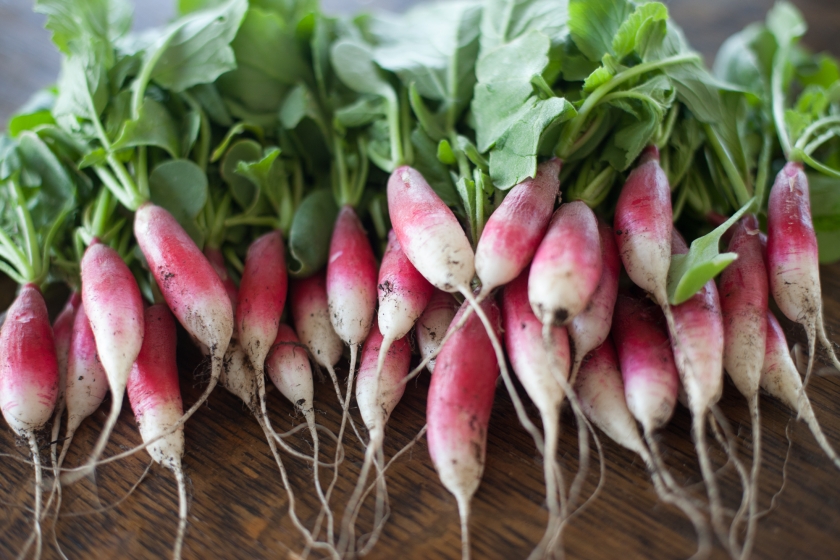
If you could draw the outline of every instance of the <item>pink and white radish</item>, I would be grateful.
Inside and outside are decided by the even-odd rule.
[[[767,262],[769,286],[777,305],[787,318],[804,326],[808,337],[809,349],[809,359],[804,384],[806,388],[813,368],[816,340],[818,335],[836,368],[840,369],[840,364],[825,331],[822,305],[817,241],[811,214],[808,181],[802,164],[789,162],[777,175],[769,195],[767,218]]]
[[[631,172],[620,193],[615,212],[614,223],[615,239],[622,262],[628,275],[635,284],[653,296],[668,316],[667,277],[671,259],[671,243],[672,215],[671,194],[667,176],[659,163],[659,150],[651,145],[642,154],[635,169]]]
[[[374,323],[362,350],[359,372],[356,384],[356,398],[360,413],[368,431],[370,439],[365,451],[365,458],[355,490],[346,506],[338,548],[340,555],[355,555],[355,522],[361,506],[361,499],[371,468],[375,463],[379,472],[385,468],[383,452],[385,424],[405,391],[405,385],[401,382],[408,373],[411,357],[411,348],[406,336],[391,341],[380,331],[378,323]],[[382,527],[387,492],[384,476],[376,479],[377,492],[373,533],[358,554],[362,557],[375,545]]]
[[[705,519],[698,509],[692,503],[666,488],[668,478],[667,471],[660,469],[643,441],[625,397],[628,393],[623,381],[623,372],[619,370],[619,358],[612,340],[608,337],[603,344],[588,354],[582,365],[574,387],[586,417],[618,444],[638,454],[644,462],[650,474],[658,496],[664,501],[681,509],[692,522],[700,537],[696,557],[701,558],[708,556],[711,544]],[[598,487],[592,497],[599,492]]]
[[[60,431],[62,417],[65,407],[65,391],[67,375],[67,365],[75,316],[78,308],[81,304],[81,294],[74,290],[70,295],[64,307],[53,323],[53,331],[59,375],[59,391],[57,399],[51,437],[51,461],[54,468],[55,482],[58,483],[59,472],[57,466],[57,442]]]
[[[28,440],[35,468],[35,489],[34,532],[36,539],[36,558],[40,557],[42,549],[42,535],[40,526],[42,499],[42,471],[36,433],[46,425],[53,413],[59,392],[58,364],[53,335],[45,302],[37,285],[31,283],[24,285],[8,310],[0,334],[0,409],[6,421],[17,435]]]
[[[591,209],[582,200],[561,205],[554,214],[534,257],[528,280],[529,301],[535,314],[544,325],[549,324],[560,326],[565,325],[585,309],[596,290],[602,274],[603,265],[601,256],[600,237],[597,219]]]
[[[817,442],[836,467],[840,470],[840,458],[826,438],[814,413],[810,400],[805,393],[799,372],[790,354],[784,332],[775,316],[768,310],[766,315],[767,325],[766,345],[760,384],[762,389],[797,413],[809,427]]]
[[[688,407],[692,415],[692,433],[709,499],[713,526],[719,539],[728,548],[728,532],[724,529],[723,514],[720,496],[705,441],[705,423],[711,407],[720,399],[723,386],[723,367],[724,331],[719,296],[714,281],[710,279],[699,292],[682,304],[672,307],[673,327],[669,328],[673,352],[681,382],[686,392]],[[676,230],[672,230],[671,248],[674,254],[684,254],[689,251],[682,237]]]
[[[203,253],[221,280],[229,297],[234,312],[235,314],[238,303],[238,289],[233,280],[230,276],[225,265],[225,260],[221,251],[217,248],[205,245]]]
[[[567,326],[574,350],[574,359],[571,375],[571,383],[574,383],[577,371],[582,361],[589,352],[602,344],[609,334],[613,319],[613,315],[618,289],[618,282],[621,269],[621,263],[611,227],[599,221],[598,226],[600,241],[602,265],[602,271],[597,287],[586,308],[572,319]]]
[[[486,222],[475,250],[475,271],[482,284],[479,299],[483,299],[492,290],[515,279],[530,262],[548,226],[560,186],[559,177],[561,163],[559,159],[554,158],[539,165],[535,177],[527,179],[511,189]]]
[[[433,294],[423,313],[415,325],[415,337],[421,358],[426,361],[429,372],[433,372],[442,341],[453,320],[458,308],[458,303],[452,294],[435,289]]]
[[[746,535],[741,553],[742,558],[749,558],[754,538],[757,520],[758,479],[761,461],[761,434],[760,415],[758,403],[762,366],[764,360],[767,323],[766,316],[768,301],[768,277],[760,242],[758,221],[754,215],[747,215],[735,226],[729,244],[729,251],[738,254],[738,259],[722,271],[719,288],[724,329],[724,367],[739,391],[748,401],[752,421],[753,461],[745,500],[732,523],[730,545],[733,549],[737,548],[736,530],[748,504],[749,510]]]
[[[183,407],[178,377],[178,368],[176,358],[176,346],[177,336],[175,323],[170,312],[164,304],[156,304],[145,310],[143,346],[131,370],[127,385],[127,392],[143,441],[150,444],[146,449],[154,461],[172,471],[177,481],[179,497],[179,522],[173,552],[173,559],[180,559],[187,523],[188,506],[182,460],[184,453],[184,440],[183,425],[170,433],[171,428],[178,423],[183,414]]]
[[[568,335],[565,327],[551,326],[551,356],[546,352],[547,346],[543,343],[542,325],[532,311],[528,297],[528,279],[529,271],[527,266],[518,277],[506,285],[502,293],[502,308],[504,341],[513,369],[532,401],[540,412],[545,436],[544,463],[544,473],[549,520],[545,534],[533,556],[540,557],[553,548],[555,540],[559,540],[560,523],[566,516],[562,473],[557,458],[561,406],[566,394],[551,372],[558,367],[561,375],[569,376],[570,354]],[[558,492],[561,496],[558,502]]]
[[[144,334],[144,309],[141,295],[134,276],[115,250],[101,243],[95,242],[86,249],[81,264],[82,292],[83,305],[95,339],[98,358],[106,374],[112,397],[110,414],[88,461],[83,468],[69,475],[65,475],[65,483],[71,483],[92,472],[107,442],[119,416],[128,379],[132,367],[142,347]]]
[[[461,329],[453,332],[438,356],[428,393],[427,410],[427,435],[429,452],[442,483],[456,498],[461,519],[462,557],[466,559],[470,557],[469,530],[470,501],[478,487],[483,473],[486,452],[487,430],[500,366],[494,355],[489,335],[477,317],[470,315]],[[492,299],[487,299],[480,305],[495,326],[499,325],[499,308]],[[470,307],[466,302],[455,317],[456,322]]]

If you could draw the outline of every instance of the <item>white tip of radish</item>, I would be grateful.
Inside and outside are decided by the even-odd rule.
[[[180,403],[175,402],[156,406],[148,409],[137,419],[143,441],[149,441],[159,436],[180,420],[183,413]],[[184,439],[183,426],[172,433],[167,435],[153,443],[146,448],[153,460],[171,469],[180,465],[180,460],[184,454]]]
[[[311,277],[293,281],[291,289],[290,303],[296,331],[301,341],[309,348],[316,363],[329,368],[335,365],[341,358],[344,346],[342,340],[336,333],[331,323],[327,297],[325,272],[321,272]]]

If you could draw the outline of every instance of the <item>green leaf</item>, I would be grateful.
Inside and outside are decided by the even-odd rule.
[[[166,161],[155,167],[149,177],[149,184],[151,201],[168,210],[185,229],[199,246],[203,246],[203,237],[195,223],[195,218],[202,210],[207,200],[208,194],[207,176],[198,165],[190,160],[182,159],[174,159]]]
[[[279,210],[284,202],[288,207],[287,214],[291,212],[287,181],[283,164],[278,158],[281,152],[275,147],[266,150],[262,158],[254,162],[239,161],[235,169],[235,173],[248,179],[259,188],[261,193],[265,194],[276,210]]]
[[[292,276],[302,278],[310,276],[320,270],[326,264],[329,254],[329,246],[335,221],[338,214],[338,209],[331,191],[326,189],[321,189],[313,192],[303,199],[294,216],[289,235],[289,248],[290,256],[289,271]]]
[[[354,103],[338,109],[335,112],[335,119],[344,127],[349,128],[360,127],[371,123],[385,116],[387,109],[383,98],[377,96],[367,95],[362,95]]]
[[[78,164],[78,169],[83,169],[94,166],[105,164],[107,161],[108,153],[102,148],[97,148],[84,155]]]
[[[451,146],[446,139],[439,140],[437,151],[437,159],[445,165],[453,165],[457,163],[457,161]]]
[[[233,144],[227,151],[220,165],[220,172],[222,177],[229,186],[233,199],[244,209],[249,208],[258,192],[257,187],[252,181],[236,172],[240,162],[254,162],[263,159],[263,150],[259,143],[252,140],[240,140]]]
[[[333,69],[345,85],[356,92],[377,95],[392,101],[396,102],[396,95],[391,85],[374,61],[373,52],[368,46],[358,40],[342,39],[333,45],[331,51],[331,57]]]
[[[233,50],[230,45],[236,35],[247,9],[247,0],[230,0],[218,7],[194,13],[183,17],[170,25],[153,49],[146,51],[146,60],[156,60],[150,78],[160,85],[178,93],[198,84],[213,82],[220,75],[236,68],[236,61]]]
[[[61,214],[74,205],[76,189],[69,173],[43,140],[36,133],[29,131],[21,132],[18,142],[18,152],[22,166],[29,173],[38,177],[37,191],[27,195],[27,206],[36,229],[41,230],[49,227]]]
[[[780,45],[790,44],[804,35],[807,29],[807,24],[798,9],[787,1],[779,1],[770,10],[767,15],[766,22],[768,28],[775,37]]]
[[[668,18],[668,11],[665,5],[658,2],[649,2],[637,6],[635,10],[620,26],[612,41],[612,50],[615,57],[620,60],[632,53],[637,52],[641,54],[647,47],[640,48],[640,39],[647,39],[651,32],[650,28],[654,24],[658,24],[664,31],[664,25]]]
[[[560,46],[567,40],[569,33],[569,0],[489,0],[484,3],[484,11],[481,22],[481,35],[480,40],[482,57],[488,52],[533,30],[540,31],[549,38],[552,49]]]
[[[213,150],[210,160],[214,162],[222,157],[235,137],[246,131],[253,133],[260,139],[263,135],[263,131],[261,127],[245,122],[238,122],[229,129],[221,143]]]
[[[668,276],[667,292],[670,305],[678,305],[688,300],[702,288],[706,283],[717,275],[737,258],[737,253],[719,253],[719,242],[726,231],[754,206],[755,199],[752,199],[724,223],[708,234],[693,241],[688,253],[683,255],[672,255]]]
[[[572,39],[583,54],[593,61],[600,61],[604,54],[616,54],[613,50],[613,42],[624,22],[632,12],[633,5],[626,0],[569,0],[569,27]]]
[[[106,69],[100,60],[91,52],[78,55],[72,55],[64,58],[58,81],[58,94],[53,110],[53,114],[59,124],[64,128],[71,131],[78,131],[81,124],[78,119],[91,120],[99,118],[109,100],[108,81]]]
[[[284,129],[291,130],[296,128],[300,121],[307,117],[316,120],[320,119],[320,112],[317,101],[312,93],[307,86],[302,83],[290,90],[280,109],[280,122]]]
[[[7,130],[12,137],[17,137],[23,130],[31,130],[45,124],[56,124],[51,112],[55,103],[56,93],[47,89],[36,92],[9,120]]]
[[[512,126],[498,142],[490,154],[490,175],[494,185],[499,189],[506,190],[528,178],[536,176],[538,150],[541,138],[549,128],[571,118],[575,113],[573,106],[566,100],[559,97],[546,100],[534,102],[522,118]]]
[[[97,42],[103,44],[111,43],[129,31],[131,24],[132,5],[124,0],[36,0],[35,11],[47,15],[46,28],[51,31],[54,44],[64,53],[69,54],[89,47],[88,42]]]
[[[218,90],[214,84],[199,84],[190,89],[190,93],[202,107],[209,118],[218,125],[228,127],[232,126],[233,122],[229,112]]]
[[[131,147],[146,146],[154,146],[166,150],[172,158],[178,158],[181,154],[181,144],[177,127],[168,110],[159,102],[147,97],[141,107],[138,119],[125,121],[118,137],[112,145],[112,150],[119,150]]]
[[[596,69],[588,76],[586,78],[582,87],[583,91],[588,93],[593,91],[602,85],[608,82],[613,77],[613,73],[608,68],[601,66]]]

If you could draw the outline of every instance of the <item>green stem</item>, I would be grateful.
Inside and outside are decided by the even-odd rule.
[[[99,165],[94,166],[94,170],[102,182],[115,196],[124,207],[131,209],[133,203],[133,199],[129,193],[127,193],[123,185],[118,181],[116,179],[106,167]]]
[[[200,120],[199,143],[196,152],[196,164],[206,173],[209,158],[211,141],[211,124],[205,112],[192,95],[185,91],[181,94],[192,109],[198,112]]]
[[[614,75],[611,79],[594,90],[586,99],[575,117],[570,120],[565,127],[558,145],[557,154],[561,159],[567,159],[573,152],[569,149],[574,145],[579,133],[593,109],[598,105],[604,96],[623,83],[639,75],[673,65],[689,62],[701,62],[700,56],[693,53],[687,53],[666,58],[658,61],[654,61],[637,65]]]
[[[163,40],[160,46],[152,51],[151,57],[144,61],[140,74],[134,79],[131,103],[132,119],[138,119],[140,111],[144,98],[145,90],[151,76],[152,71],[174,37],[180,30],[183,26],[179,26],[171,31]]]
[[[654,102],[650,96],[643,93],[632,91],[618,91],[605,95],[600,102],[607,103],[616,99],[620,99],[624,98],[635,99],[647,103],[653,107],[659,117],[662,117],[662,110],[658,103]]]
[[[150,195],[148,176],[149,178],[147,162],[147,146],[139,146],[137,150],[135,174],[137,178],[136,185],[137,183],[138,194],[148,199]]]
[[[803,149],[806,144],[815,131],[824,126],[835,124],[840,124],[840,115],[835,116],[825,117],[816,121],[807,127],[802,133],[800,137],[797,141],[794,147],[798,149]]]
[[[106,229],[108,219],[110,214],[109,210],[111,201],[110,192],[108,189],[102,189],[96,201],[94,208],[94,212],[91,229],[93,236],[102,238]]]
[[[747,203],[752,197],[749,189],[742,178],[729,153],[723,145],[715,128],[708,124],[703,124],[706,134],[732,185],[735,197],[740,207]]]
[[[388,120],[390,132],[391,162],[391,171],[404,163],[404,156],[402,146],[402,137],[400,123],[400,105],[395,94],[388,101]]]
[[[13,196],[16,200],[16,210],[24,236],[24,240],[26,247],[25,254],[28,258],[31,273],[36,274],[41,270],[41,258],[38,243],[37,234],[29,212],[26,207],[26,201],[22,190],[18,182],[17,177],[13,177],[9,183]],[[32,277],[27,279],[31,281]]]
[[[358,147],[360,166],[356,179],[356,183],[351,204],[355,207],[360,201],[366,185],[369,171],[369,161],[367,154],[366,142],[363,135],[358,137]]]
[[[335,165],[338,177],[338,183],[340,196],[340,200],[338,200],[339,206],[343,206],[349,203],[351,197],[350,188],[347,179],[347,168],[342,143],[338,136],[334,134],[335,148]]]
[[[244,215],[227,218],[224,222],[224,226],[228,228],[236,226],[243,225],[262,227],[278,228],[278,222],[277,218],[271,217],[256,217]]]
[[[576,153],[578,149],[592,138],[596,134],[607,114],[606,111],[598,114],[586,130],[575,142],[571,148],[570,153]]]
[[[786,126],[785,119],[783,80],[784,66],[786,62],[788,53],[788,45],[779,45],[774,57],[771,75],[771,91],[772,113],[777,132],[778,137],[784,153],[787,160],[790,160],[792,153],[792,148],[790,136]]]
[[[403,89],[402,96],[402,102],[400,107],[401,113],[401,142],[404,152],[404,156],[401,164],[406,164],[411,165],[414,160],[414,149],[410,138],[411,132],[411,107],[408,98],[408,91]]]
[[[771,131],[765,131],[763,138],[762,147],[759,158],[758,165],[755,189],[756,201],[756,212],[760,211],[763,207],[768,180],[773,144]]]
[[[802,150],[805,153],[810,156],[815,151],[821,146],[833,138],[837,135],[836,131],[832,129],[824,133],[816,138],[805,146]]]
[[[669,111],[668,116],[655,143],[656,146],[660,149],[666,146],[672,133],[679,111],[679,104],[675,103]]]
[[[241,260],[232,248],[228,247],[223,250],[225,257],[227,262],[240,274],[242,274],[244,270],[244,265]]]
[[[6,257],[10,262],[18,271],[21,276],[31,275],[31,270],[28,263],[26,261],[26,257],[23,251],[17,246],[14,243],[4,231],[0,228],[0,245],[5,248]]]

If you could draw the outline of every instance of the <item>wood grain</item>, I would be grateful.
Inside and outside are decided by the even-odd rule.
[[[186,426],[187,450],[184,465],[190,481],[190,520],[184,558],[294,558],[304,547],[287,514],[288,502],[261,430],[236,398],[220,389]],[[816,444],[807,428],[777,402],[765,397],[761,403],[764,454],[759,501],[765,508],[782,483],[782,468],[789,445],[784,432],[790,426],[791,444],[786,486],[773,510],[759,522],[754,559],[836,558],[840,549],[840,475]],[[88,480],[66,489],[62,516],[54,527],[63,552],[70,558],[162,558],[170,554],[177,518],[177,494],[172,474],[155,465],[136,491],[118,507],[101,513],[79,514],[120,500],[146,469],[148,456],[141,452],[137,457],[97,469],[96,486]],[[693,552],[696,539],[690,524],[678,511],[658,502],[641,460],[604,438],[606,479],[600,496],[567,527],[565,543],[569,558],[683,559]],[[472,538],[474,558],[524,558],[541,536],[546,520],[541,458],[529,436],[519,425],[508,395],[500,386],[490,424],[486,473],[473,502]],[[372,558],[456,558],[460,553],[456,502],[439,483],[424,440],[394,464],[387,477],[393,512]],[[39,17],[10,16],[19,6],[0,4],[0,39],[13,33],[20,45],[10,51],[4,38],[0,52],[0,122],[24,99],[12,98],[49,82],[55,74],[57,57],[49,55]],[[763,15],[771,0],[689,2],[675,0],[668,5],[693,42],[708,57],[728,34]],[[30,466],[6,456],[0,466],[0,558],[15,558],[31,529],[33,471]],[[660,439],[668,465],[678,482],[702,494],[687,410],[680,408]],[[386,455],[390,457],[424,425],[427,375],[408,387],[387,428]],[[829,441],[840,447],[840,376],[815,376],[808,390]],[[817,48],[836,49],[834,30],[840,28],[840,12],[834,0],[798,1],[812,27],[807,41]],[[309,465],[284,455],[296,495],[298,516],[311,527],[318,509]],[[195,350],[183,336],[178,347],[184,403],[194,402],[204,387],[199,380],[206,373]],[[728,381],[720,406],[736,432],[742,454],[749,458],[750,426],[746,404]],[[840,267],[840,263],[821,269],[828,330],[840,341]],[[339,513],[351,491],[362,459],[359,442],[350,434],[334,503]],[[92,448],[106,417],[108,402],[78,431],[66,465],[78,465]],[[711,451],[727,507],[736,508],[741,493],[737,475],[717,445]],[[141,442],[127,403],[105,455],[111,455]],[[334,393],[327,383],[317,384],[318,421],[335,433],[340,416]],[[568,478],[577,468],[577,449],[574,422],[566,412],[559,453]],[[303,422],[275,390],[268,395],[270,415],[278,430],[286,430]],[[5,426],[0,431],[0,450],[25,460],[28,452]],[[10,303],[15,287],[5,279],[0,283],[0,310]],[[295,435],[288,440],[298,449],[311,453],[308,438]],[[369,530],[372,510],[368,501],[360,525],[361,532]],[[786,322],[789,337],[803,341],[801,329]],[[594,465],[585,488],[591,492],[598,477]],[[44,557],[58,558],[55,548],[49,544]],[[47,522],[47,542],[51,541],[52,522]],[[20,75],[28,81],[10,88]],[[325,444],[324,461],[333,448]],[[718,547],[713,558],[726,557]],[[324,485],[330,474],[322,470]],[[51,299],[60,305],[60,293]]]

